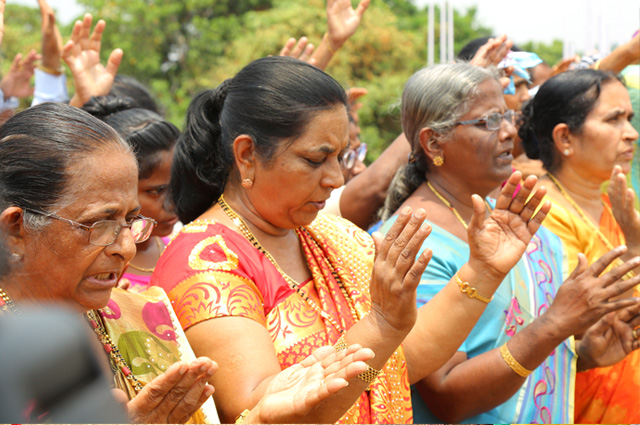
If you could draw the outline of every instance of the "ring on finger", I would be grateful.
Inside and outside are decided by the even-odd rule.
[[[635,340],[638,340],[639,338],[638,331],[637,333],[637,328],[636,328],[632,330],[632,335]]]

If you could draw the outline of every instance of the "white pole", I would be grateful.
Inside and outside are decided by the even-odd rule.
[[[429,3],[428,21],[428,65],[434,65],[434,54],[435,50],[434,43],[434,36],[435,38],[434,29],[435,29],[434,20],[435,10],[434,3],[433,1]]]
[[[446,5],[445,1],[440,1],[440,63],[445,63],[447,59],[446,32]]]
[[[447,27],[448,35],[448,61],[451,62],[454,60],[454,11],[453,6],[451,1],[447,1],[448,5],[448,23]]]

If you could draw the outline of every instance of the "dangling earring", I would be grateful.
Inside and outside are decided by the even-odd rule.
[[[433,158],[433,164],[437,167],[439,167],[443,165],[444,161],[443,157],[439,155],[438,155]]]
[[[11,262],[16,263],[20,262],[22,259],[22,255],[17,253],[12,253],[11,256]]]
[[[564,157],[565,156],[569,156],[570,154],[570,150],[567,148],[563,150]]]
[[[253,185],[253,181],[250,179],[246,178],[242,180],[242,186],[247,189],[251,188]]]

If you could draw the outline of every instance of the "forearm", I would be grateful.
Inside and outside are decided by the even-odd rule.
[[[637,61],[640,56],[640,52],[638,48],[638,42],[634,39],[616,48],[615,50],[605,57],[601,59],[599,64],[598,69],[604,71],[611,71],[615,73],[619,73],[627,66]]]
[[[420,382],[417,387],[431,411],[443,421],[451,423],[458,423],[471,417],[490,410],[506,402],[521,388],[526,378],[519,375],[506,363],[498,347],[473,358],[458,363],[443,376],[431,376]],[[564,339],[560,338],[542,316],[520,331],[508,341],[507,346],[514,359],[525,368],[531,371],[537,368]]]
[[[417,382],[442,367],[455,353],[467,337],[486,308],[487,304],[477,299],[469,297],[461,292],[454,276],[433,298],[418,310],[418,317],[415,325],[403,344],[409,370],[409,379],[411,383]],[[504,277],[485,271],[478,266],[467,263],[459,269],[458,274],[463,281],[469,282],[470,286],[475,287],[480,295],[490,299]]]
[[[321,42],[312,55],[311,59],[316,67],[322,70],[326,69],[329,63],[335,54],[342,45],[331,41],[326,34],[323,37]]]
[[[374,222],[376,212],[383,206],[390,183],[398,168],[406,163],[410,150],[410,144],[402,132],[392,143],[368,168],[348,182],[340,199],[340,208],[342,216],[365,230]]]

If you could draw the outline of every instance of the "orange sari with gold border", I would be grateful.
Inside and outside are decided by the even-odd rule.
[[[225,316],[247,317],[261,324],[270,334],[282,369],[300,362],[319,347],[336,343],[341,334],[330,321],[326,320],[297,293],[293,290],[271,262],[241,235],[217,222],[193,222],[188,225],[171,241],[156,267],[150,284],[165,288],[184,330],[206,319]],[[374,247],[371,236],[346,220],[321,214],[314,222],[296,232],[313,277],[299,286],[309,299],[344,329],[348,329],[370,311],[369,284],[373,265]],[[339,421],[341,423],[412,423],[412,413],[408,377],[403,350],[400,346],[387,363],[378,377]]]

